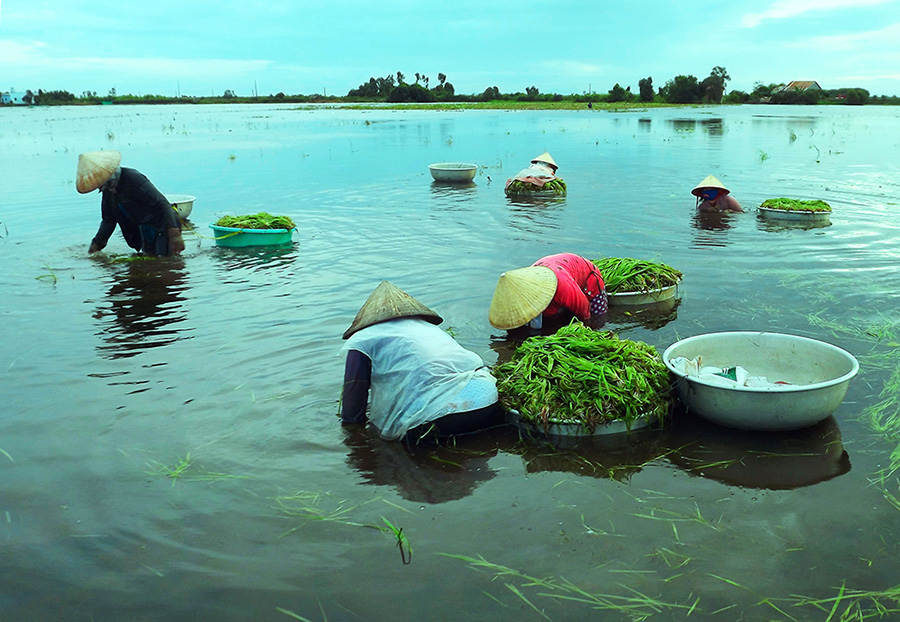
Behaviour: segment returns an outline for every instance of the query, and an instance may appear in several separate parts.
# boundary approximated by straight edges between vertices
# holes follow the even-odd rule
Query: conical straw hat
[[[701,190],[705,188],[719,188],[727,194],[731,192],[713,175],[708,175],[691,191],[694,195],[699,197],[701,194]]]
[[[553,167],[554,170],[558,169],[558,166],[548,152],[544,152],[544,153],[536,157],[531,160],[532,163],[537,162],[543,162]]]
[[[78,159],[76,182],[76,188],[79,193],[88,193],[101,187],[113,174],[119,166],[122,157],[120,152],[116,151],[83,152]]]
[[[507,330],[523,326],[543,312],[552,300],[557,289],[558,281],[553,270],[545,266],[529,266],[508,271],[501,274],[493,297],[489,312],[489,323],[496,328]]]
[[[343,339],[347,339],[356,332],[366,327],[392,319],[417,316],[436,325],[444,320],[435,312],[427,307],[411,296],[387,281],[382,281],[370,295],[355,317],[351,325],[343,335]]]

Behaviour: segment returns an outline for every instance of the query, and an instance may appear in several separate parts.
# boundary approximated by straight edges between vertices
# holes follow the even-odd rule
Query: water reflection
[[[458,437],[452,445],[419,445],[381,439],[369,426],[349,426],[342,429],[344,436],[343,441],[348,449],[347,463],[362,476],[363,480],[370,484],[391,486],[404,498],[411,501],[437,504],[459,499],[469,495],[480,485],[496,476],[496,471],[488,467],[489,460],[497,454],[497,439],[511,438],[507,430],[489,430],[470,436]]]
[[[650,330],[658,330],[677,318],[677,310],[681,303],[681,298],[676,297],[667,300],[642,305],[610,306],[607,318],[608,324],[615,325],[614,330],[625,330],[640,327]]]
[[[539,234],[547,229],[560,229],[558,212],[564,207],[566,200],[564,196],[550,195],[548,196],[525,196],[507,197],[509,208],[511,227],[525,232]]]
[[[663,456],[668,450],[661,442],[658,432],[646,430],[638,430],[627,433],[586,437],[553,437],[549,440],[530,439],[529,443],[521,443],[510,451],[521,456],[527,472],[566,472],[585,476],[626,481],[645,466]]]
[[[186,319],[185,300],[184,296],[186,276],[182,257],[164,258],[140,259],[127,262],[124,266],[120,263],[110,263],[117,271],[106,296],[108,304],[98,307],[93,317],[99,321],[100,330],[98,334],[105,343],[98,345],[98,350],[107,358],[122,358],[134,356],[148,349],[167,345],[183,337],[186,329],[174,325]]]
[[[249,268],[256,271],[263,270],[277,270],[286,266],[290,266],[297,258],[299,254],[296,243],[289,246],[275,247],[239,247],[235,248],[221,247],[214,247],[215,256],[219,261],[219,267],[226,272]]]
[[[469,211],[473,209],[473,205],[472,200],[477,192],[478,186],[474,181],[457,183],[438,182],[434,181],[431,185],[431,194],[437,207],[449,210],[464,210]]]
[[[723,128],[723,119],[719,117],[701,119],[679,118],[668,119],[668,122],[672,127],[675,132],[683,133],[686,132],[695,132],[699,126],[703,131],[712,136],[720,136],[724,133]]]
[[[842,445],[840,430],[833,416],[815,426],[797,431],[776,433],[743,431],[719,426],[685,413],[679,413],[664,434],[664,441],[672,451],[668,457],[673,463],[692,474],[741,487],[778,490],[792,489],[812,485],[848,473],[851,467],[849,457]]]
[[[728,245],[726,233],[733,225],[732,220],[738,215],[731,213],[694,210],[691,220],[691,226],[693,230],[692,248],[715,247],[724,247]]]
[[[758,213],[757,216],[757,225],[758,229],[765,232],[774,233],[795,230],[808,230],[828,228],[832,225],[831,220],[819,220],[815,221],[801,220],[793,220],[770,218]]]

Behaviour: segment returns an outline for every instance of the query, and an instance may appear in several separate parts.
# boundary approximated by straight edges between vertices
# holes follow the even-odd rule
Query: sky
[[[608,91],[617,83],[636,92],[639,79],[650,77],[657,88],[680,74],[704,79],[716,65],[724,67],[731,78],[726,89],[751,91],[756,83],[783,83],[793,80],[816,80],[822,88],[862,87],[874,95],[900,95],[900,0],[630,0],[621,1],[589,0],[542,2],[379,0],[144,0],[138,3],[95,0],[0,0],[0,91],[51,90],[142,95],[221,95],[229,89],[239,96],[285,94],[343,95],[371,78],[403,73],[410,84],[418,73],[427,77],[432,88],[442,72],[458,93],[477,94],[494,85],[502,92],[522,92],[533,85],[542,93],[577,94]]]

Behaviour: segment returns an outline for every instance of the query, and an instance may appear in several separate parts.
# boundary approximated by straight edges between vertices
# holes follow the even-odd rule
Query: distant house
[[[799,91],[822,90],[821,86],[815,81],[792,81],[774,91],[775,92]]]
[[[10,92],[6,92],[0,93],[0,104],[4,104],[25,105],[24,96],[25,98],[26,93],[16,92],[11,90]]]

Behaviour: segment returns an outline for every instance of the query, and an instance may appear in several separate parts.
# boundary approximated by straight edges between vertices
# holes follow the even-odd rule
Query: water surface
[[[542,619],[574,620],[597,616],[594,603],[566,600],[565,582],[621,606],[639,593],[666,603],[655,607],[632,601],[635,613],[664,621],[695,617],[730,620],[824,619],[828,614],[798,598],[833,599],[841,588],[879,591],[897,585],[900,487],[896,475],[883,476],[900,438],[876,429],[868,417],[896,366],[900,244],[900,111],[875,107],[722,107],[633,111],[394,111],[235,105],[0,109],[0,262],[0,386],[5,404],[0,415],[0,620],[251,620]],[[502,429],[437,450],[382,442],[372,432],[341,429],[336,415],[343,368],[341,335],[372,289],[385,278],[442,314],[458,341],[493,364],[515,345],[486,321],[498,273],[562,251],[661,260],[685,272],[677,302],[661,311],[611,315],[608,328],[662,349],[682,337],[719,330],[778,330],[829,341],[858,355],[862,368],[836,415],[810,430],[780,436],[731,432],[681,414],[664,432],[544,446]],[[116,262],[131,253],[117,231],[102,257],[86,256],[99,222],[99,194],[79,195],[73,185],[78,152],[121,149],[124,164],[145,172],[163,192],[196,195],[184,256],[154,261]],[[293,247],[272,250],[216,248],[208,226],[222,215],[264,211],[291,216],[299,225]],[[503,182],[543,151],[551,152],[570,191],[563,200],[511,201],[503,194]],[[829,226],[810,228],[761,220],[753,210],[763,199],[782,196],[824,199],[835,209]],[[700,218],[689,190],[710,172],[723,180],[748,212]],[[447,160],[478,163],[474,184],[448,187],[432,183],[426,165]],[[402,529],[414,551],[405,561],[383,519]],[[555,588],[529,586],[523,575],[554,581]],[[483,560],[498,567],[477,568],[451,555]],[[631,619],[626,612],[605,612],[609,619]]]

